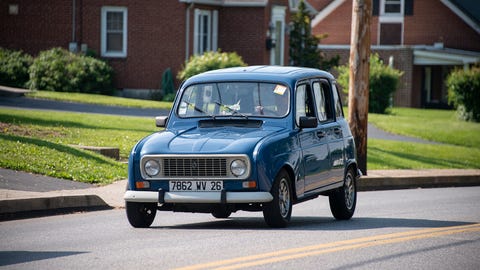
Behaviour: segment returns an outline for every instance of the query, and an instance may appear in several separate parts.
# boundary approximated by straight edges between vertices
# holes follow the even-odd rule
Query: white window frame
[[[380,11],[380,15],[383,16],[402,16],[403,18],[404,12],[405,0],[381,0]],[[389,12],[385,12],[385,7],[388,2],[398,2],[400,5],[400,12],[396,13]]]
[[[377,30],[377,44],[380,44],[381,34],[381,24],[384,23],[397,23],[401,24],[401,41],[399,45],[403,45],[404,43],[404,16],[405,0],[398,0],[400,3],[400,12],[398,13],[385,13],[385,6],[386,2],[391,1],[393,0],[381,0],[380,3],[380,9],[379,24]]]
[[[218,10],[207,10],[195,9],[194,14],[194,54],[200,55],[208,51],[216,51],[218,48]],[[200,30],[204,30],[204,20],[201,19],[205,16],[207,17],[207,31],[208,32],[204,33]],[[205,45],[201,41],[205,34],[207,39],[207,44]]]
[[[127,7],[118,7],[106,6],[101,8],[101,57],[112,57],[125,58],[127,55],[127,25],[128,11]],[[119,12],[123,13],[123,27],[122,31],[123,35],[123,47],[121,51],[107,51],[107,14],[110,12]]]
[[[272,31],[271,36],[276,42],[275,47],[270,50],[270,65],[284,65],[285,41],[285,28],[286,6],[273,6],[272,9],[271,21],[270,24],[276,27],[278,21],[281,25],[280,29],[275,29],[281,34],[278,37],[276,31]],[[276,53],[278,50],[280,59],[276,59]]]

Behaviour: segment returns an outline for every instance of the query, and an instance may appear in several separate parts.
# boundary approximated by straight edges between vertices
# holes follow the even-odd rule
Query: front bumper
[[[146,191],[141,191],[127,190],[124,195],[124,200],[128,202],[160,203],[263,203],[273,201],[273,196],[268,192],[227,192],[223,193],[219,192],[168,192]]]

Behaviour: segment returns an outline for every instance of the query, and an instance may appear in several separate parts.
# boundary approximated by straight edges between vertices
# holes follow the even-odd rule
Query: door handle
[[[337,127],[335,128],[334,129],[334,133],[338,135],[342,134],[342,129],[338,127]]]
[[[326,132],[324,131],[317,131],[316,134],[318,138],[322,138],[326,136]]]

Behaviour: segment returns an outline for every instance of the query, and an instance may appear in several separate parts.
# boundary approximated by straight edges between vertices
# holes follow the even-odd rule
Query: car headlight
[[[247,170],[247,166],[245,162],[242,160],[238,159],[231,161],[230,167],[231,171],[235,176],[239,177],[245,174]]]
[[[145,163],[144,168],[145,172],[148,176],[152,177],[158,175],[160,172],[161,168],[159,162],[155,160],[149,160]]]

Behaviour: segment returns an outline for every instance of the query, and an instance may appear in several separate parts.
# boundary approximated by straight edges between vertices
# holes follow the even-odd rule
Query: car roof
[[[294,86],[297,81],[306,78],[319,77],[328,78],[333,80],[334,78],[330,73],[317,69],[301,67],[283,66],[248,66],[246,67],[237,67],[221,69],[205,72],[194,76],[185,81],[184,85],[188,85],[198,83],[216,81],[268,81],[281,82]]]

